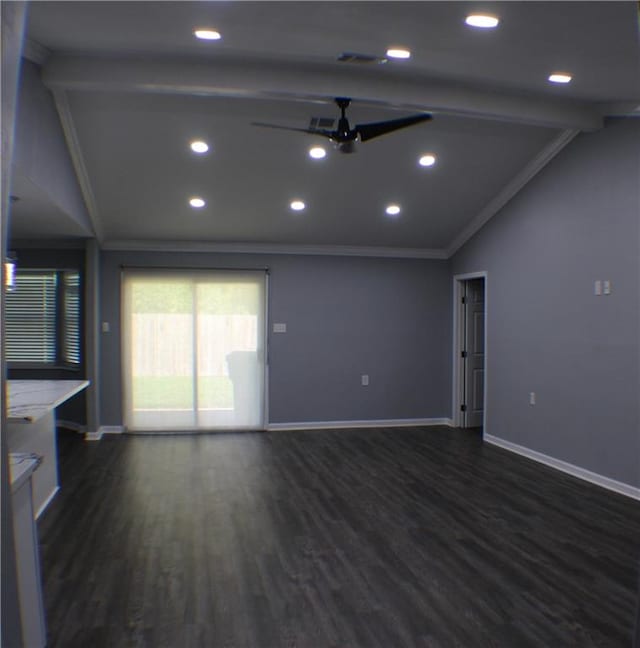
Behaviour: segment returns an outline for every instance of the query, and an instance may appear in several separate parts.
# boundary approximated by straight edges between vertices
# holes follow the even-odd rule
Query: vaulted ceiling
[[[299,250],[348,249],[401,255],[447,257],[489,219],[579,132],[599,130],[606,115],[638,114],[640,83],[637,2],[50,2],[31,2],[25,55],[41,64],[42,81],[53,93],[94,231],[104,247],[219,245],[231,249]],[[358,142],[356,154],[343,155],[318,135],[254,126],[257,121],[306,130],[312,117],[337,118],[337,96],[353,98],[347,113],[351,125],[429,112],[434,119],[367,142]],[[51,233],[38,225],[38,209],[21,208],[19,234]],[[495,29],[470,28],[464,21],[469,13],[492,14],[501,20]],[[220,32],[220,40],[200,41],[192,33],[199,26]],[[409,49],[410,59],[391,59],[384,54],[391,45]],[[197,138],[210,143],[206,155],[193,154],[188,144]],[[345,52],[377,57],[373,62],[338,61]],[[560,85],[547,81],[552,72],[569,72],[573,81]],[[324,144],[328,155],[319,161],[308,157],[309,147]],[[432,167],[421,167],[417,160],[426,153],[437,157]],[[289,207],[293,199],[303,200],[307,208],[297,213]],[[187,201],[197,195],[207,204],[196,210]],[[393,202],[402,210],[393,218],[384,208]]]

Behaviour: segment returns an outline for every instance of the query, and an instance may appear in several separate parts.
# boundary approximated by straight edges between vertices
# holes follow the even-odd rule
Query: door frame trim
[[[264,327],[263,376],[263,410],[262,431],[268,430],[270,417],[269,408],[270,387],[269,383],[270,377],[270,318],[270,273],[268,269],[265,272],[264,309],[263,307]]]
[[[468,280],[480,278],[484,279],[484,355],[483,436],[488,433],[488,413],[487,409],[488,377],[488,329],[487,325],[488,301],[488,271],[480,271],[468,273],[453,275],[453,325],[452,330],[453,334],[452,355],[452,405],[451,418],[454,427],[461,427],[462,419],[460,408],[461,404],[461,373],[459,367],[459,363],[461,351],[461,329],[462,323],[460,315],[460,306],[462,291],[462,283]]]

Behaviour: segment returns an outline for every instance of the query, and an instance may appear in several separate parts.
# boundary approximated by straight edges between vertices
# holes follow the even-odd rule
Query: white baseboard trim
[[[51,492],[47,498],[39,508],[36,512],[34,517],[37,520],[47,507],[60,489],[57,485]]]
[[[632,498],[640,501],[640,488],[635,487],[601,475],[580,467],[519,445],[485,433],[484,441],[528,458],[607,489]]]
[[[83,434],[87,432],[87,426],[73,421],[61,419],[56,419],[56,427],[59,427]]]
[[[125,429],[123,425],[112,425],[110,426],[100,426],[99,431],[103,434],[123,434]]]
[[[99,441],[104,434],[122,434],[124,431],[124,426],[100,426],[98,430],[90,432],[85,432],[85,441]]]
[[[401,419],[379,420],[356,420],[313,422],[279,423],[269,423],[266,428],[269,431],[285,431],[308,430],[335,429],[374,428],[399,427],[436,426],[452,426],[452,420],[449,418],[430,418],[426,419]]]

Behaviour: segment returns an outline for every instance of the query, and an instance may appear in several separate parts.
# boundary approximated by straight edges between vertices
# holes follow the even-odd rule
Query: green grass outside
[[[192,381],[191,377],[161,377],[139,376],[133,378],[133,401],[135,409],[189,409],[193,407]],[[209,376],[205,377],[199,377],[198,402],[200,408],[233,408],[233,385],[230,379],[224,376]]]

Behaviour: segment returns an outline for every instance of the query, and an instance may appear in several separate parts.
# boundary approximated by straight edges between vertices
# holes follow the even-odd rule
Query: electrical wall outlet
[[[361,382],[362,386],[368,386],[369,384],[369,375],[365,374],[364,373],[361,377]]]
[[[533,406],[534,405],[536,405],[536,393],[534,392],[530,392],[529,395],[529,404]]]

